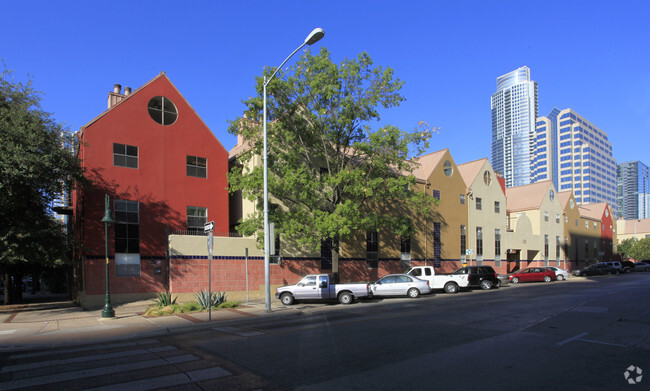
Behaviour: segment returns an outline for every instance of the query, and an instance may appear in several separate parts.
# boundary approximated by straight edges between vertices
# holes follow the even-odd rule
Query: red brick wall
[[[141,260],[141,271],[140,276],[134,277],[116,276],[115,267],[115,263],[112,258],[109,263],[109,287],[111,294],[157,293],[165,291],[165,264],[164,260],[160,260],[160,265],[157,264],[157,260]],[[105,259],[85,260],[84,271],[85,289],[86,295],[91,295],[104,294],[106,290],[105,280],[106,281]],[[160,267],[161,273],[155,274],[154,267]]]

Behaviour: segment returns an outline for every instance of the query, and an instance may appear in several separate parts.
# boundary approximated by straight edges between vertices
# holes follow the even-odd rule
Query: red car
[[[540,281],[549,282],[556,279],[555,271],[541,267],[532,267],[530,268],[523,269],[509,275],[510,282],[514,283],[523,282]]]

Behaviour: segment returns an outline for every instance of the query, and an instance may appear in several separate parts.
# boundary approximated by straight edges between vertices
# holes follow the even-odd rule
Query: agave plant
[[[226,296],[225,292],[209,292],[204,289],[199,292],[195,293],[195,297],[198,304],[203,308],[215,307],[222,303],[226,301]]]
[[[173,298],[171,292],[167,291],[168,292],[159,292],[157,295],[157,299],[154,299],[154,303],[160,308],[172,305],[176,303],[177,298]]]

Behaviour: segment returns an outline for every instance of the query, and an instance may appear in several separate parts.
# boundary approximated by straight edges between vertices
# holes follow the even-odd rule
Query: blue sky
[[[608,134],[617,162],[640,160],[650,165],[647,153],[650,117],[650,2],[644,1],[325,1],[172,1],[50,2],[29,0],[4,2],[0,58],[18,81],[33,80],[35,88],[44,93],[44,108],[73,132],[106,109],[107,95],[116,83],[136,89],[163,70],[228,150],[237,142],[227,131],[228,121],[242,115],[245,106],[240,102],[254,93],[254,76],[260,75],[264,66],[277,66],[317,26],[327,33],[313,48],[327,47],[336,63],[366,51],[377,65],[393,67],[396,76],[405,82],[402,92],[407,100],[401,106],[384,111],[375,127],[390,124],[412,131],[420,120],[442,129],[431,139],[431,152],[448,147],[458,164],[490,156],[491,123],[490,97],[496,88],[496,77],[525,65],[531,68],[531,76],[539,85],[539,115],[547,115],[553,107],[572,108]]]

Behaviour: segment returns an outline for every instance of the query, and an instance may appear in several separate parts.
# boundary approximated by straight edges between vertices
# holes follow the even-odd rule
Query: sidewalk
[[[225,321],[275,314],[286,312],[287,308],[276,302],[271,313],[266,313],[264,301],[252,301],[231,309],[212,310],[211,319],[208,312],[203,312],[156,317],[144,317],[144,313],[154,301],[146,300],[114,306],[115,318],[102,318],[102,310],[86,311],[76,306],[70,301],[62,301],[11,306],[4,308],[0,305],[0,351],[13,351],[30,349],[49,348],[66,345],[73,345],[139,337],[145,338],[217,326]]]

